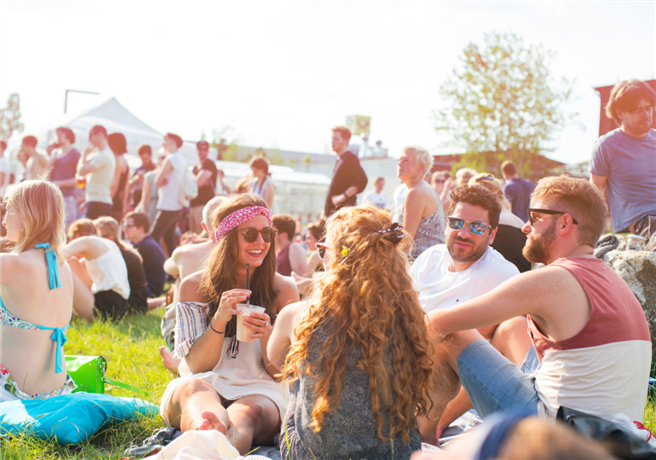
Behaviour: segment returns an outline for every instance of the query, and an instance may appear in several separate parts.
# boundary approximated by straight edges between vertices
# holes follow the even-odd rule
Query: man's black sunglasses
[[[246,242],[251,243],[255,242],[257,240],[258,234],[261,234],[264,242],[270,243],[274,240],[277,233],[277,229],[270,227],[266,227],[259,230],[253,227],[248,227],[239,230],[243,236]]]
[[[545,209],[533,208],[529,208],[528,211],[529,218],[529,222],[532,226],[534,224],[534,220],[533,213],[539,213],[551,215],[565,214],[569,214],[567,212]],[[572,216],[571,216],[574,224],[578,225],[578,221]]]

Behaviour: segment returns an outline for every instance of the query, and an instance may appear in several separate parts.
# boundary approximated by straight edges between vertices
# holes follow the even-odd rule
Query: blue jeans
[[[469,396],[477,412],[484,418],[497,411],[511,412],[526,411],[537,413],[539,399],[534,384],[535,377],[522,371],[532,372],[537,362],[537,356],[532,346],[528,353],[521,369],[498,352],[494,347],[484,340],[477,340],[468,345],[459,356],[457,362],[458,373],[462,384]]]

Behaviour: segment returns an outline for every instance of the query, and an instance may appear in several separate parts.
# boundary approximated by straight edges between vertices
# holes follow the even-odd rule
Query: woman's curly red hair
[[[297,342],[293,345],[287,358],[286,375],[297,379],[300,373],[306,373],[315,377],[317,399],[313,409],[311,427],[317,432],[321,430],[325,414],[336,409],[340,404],[347,359],[352,347],[357,347],[361,354],[356,367],[369,377],[372,408],[379,437],[386,441],[397,435],[408,443],[411,429],[415,429],[417,417],[427,413],[428,389],[432,370],[431,351],[425,317],[409,274],[407,257],[392,241],[389,234],[378,233],[392,223],[388,214],[372,206],[362,206],[341,209],[331,216],[326,225],[331,265],[329,270],[319,277],[305,318],[296,329]],[[328,336],[320,346],[320,358],[314,362],[308,362],[308,349],[318,331],[329,325]],[[382,414],[389,419],[390,433],[382,433],[384,423]]]

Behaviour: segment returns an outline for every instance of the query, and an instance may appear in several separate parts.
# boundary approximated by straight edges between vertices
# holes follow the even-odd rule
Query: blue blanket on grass
[[[0,435],[20,434],[34,436],[45,439],[53,439],[58,443],[64,445],[84,442],[104,425],[144,417],[152,417],[159,413],[159,407],[142,399],[118,397],[102,394],[80,392],[73,394],[57,396],[45,400],[9,401],[0,403]]]

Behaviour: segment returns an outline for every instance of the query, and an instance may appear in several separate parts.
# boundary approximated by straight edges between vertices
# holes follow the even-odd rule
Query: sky
[[[542,45],[556,54],[547,62],[555,82],[563,77],[574,80],[573,99],[563,107],[566,113],[579,113],[555,138],[548,157],[567,163],[587,161],[598,132],[600,101],[593,87],[611,85],[628,78],[656,79],[656,2],[570,2],[281,1],[56,1],[0,1],[0,104],[5,105],[9,93],[19,92],[25,133],[53,124],[63,116],[65,89],[99,92],[100,96],[69,94],[68,111],[75,113],[114,97],[140,119],[161,132],[174,132],[191,141],[217,130],[245,145],[323,153],[330,141],[330,127],[345,123],[347,115],[371,116],[371,141],[381,140],[395,157],[404,145],[421,145],[436,153],[458,153],[436,134],[432,113],[448,104],[440,95],[440,86],[452,73],[464,48],[472,41],[482,47],[484,34],[493,31],[516,33],[528,44]]]

